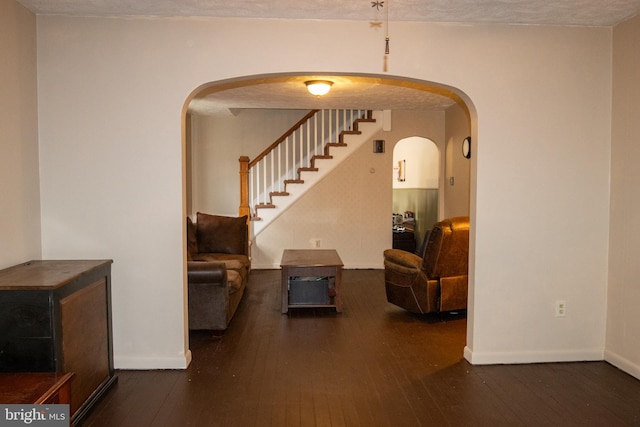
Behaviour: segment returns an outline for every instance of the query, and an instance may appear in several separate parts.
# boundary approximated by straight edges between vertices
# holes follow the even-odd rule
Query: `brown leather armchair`
[[[384,250],[385,285],[387,301],[414,313],[428,313],[467,309],[468,279],[469,217],[454,217],[438,222],[429,233],[422,258],[412,253],[394,249]]]

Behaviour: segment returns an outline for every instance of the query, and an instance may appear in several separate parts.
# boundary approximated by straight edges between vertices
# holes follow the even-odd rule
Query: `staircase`
[[[252,161],[245,157],[240,158],[241,192],[240,215],[249,214],[252,222],[254,236],[258,235],[271,223],[328,174],[366,142],[371,142],[373,135],[382,128],[382,116],[377,117],[379,113],[368,110],[312,110],[289,130]]]

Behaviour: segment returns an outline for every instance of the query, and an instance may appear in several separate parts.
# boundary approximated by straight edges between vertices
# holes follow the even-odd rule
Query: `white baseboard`
[[[186,369],[191,362],[192,358],[191,350],[187,350],[183,357],[168,358],[146,357],[138,357],[126,356],[122,357],[114,356],[114,365],[115,369],[132,370],[143,370],[166,369]]]
[[[635,377],[636,378],[640,379],[640,365],[636,364],[614,352],[605,349],[605,360],[623,371]]]
[[[518,352],[482,352],[472,351],[469,347],[465,346],[464,351],[464,356],[467,361],[474,365],[503,364],[545,363],[562,362],[593,361],[599,361],[604,360],[604,349],[581,349],[561,351],[540,351]]]

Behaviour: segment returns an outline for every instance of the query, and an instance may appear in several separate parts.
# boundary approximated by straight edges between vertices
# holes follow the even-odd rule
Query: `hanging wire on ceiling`
[[[385,55],[389,55],[390,51],[389,46],[389,27],[388,29],[389,23],[389,6],[388,4],[386,9],[385,30]]]
[[[383,70],[385,72],[387,72],[388,66],[388,56],[390,52],[389,43],[389,28],[388,30],[389,22],[389,4],[387,4],[386,12],[385,27],[385,52]]]
[[[385,12],[385,20],[384,24],[385,34],[385,45],[383,65],[383,71],[386,72],[387,68],[388,56],[390,52],[389,22],[389,9],[388,0],[387,1],[387,7],[384,9],[384,1],[371,1],[371,7],[376,9],[378,13],[382,7]],[[370,22],[370,26],[374,28],[379,28],[383,23],[377,20]],[[376,12],[376,18],[379,16]]]

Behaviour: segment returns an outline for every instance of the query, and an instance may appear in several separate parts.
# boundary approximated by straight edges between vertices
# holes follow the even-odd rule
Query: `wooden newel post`
[[[249,162],[250,160],[248,156],[241,156],[239,159],[240,168],[239,172],[240,176],[240,197],[239,216],[247,215],[249,222],[251,214],[249,203]]]

